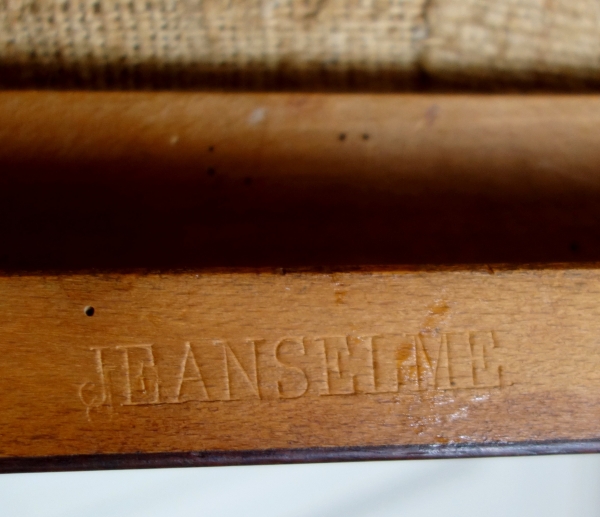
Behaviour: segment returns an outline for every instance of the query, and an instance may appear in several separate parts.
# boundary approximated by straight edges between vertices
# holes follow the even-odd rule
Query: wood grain
[[[16,92],[0,94],[0,470],[11,471],[502,454],[600,451],[599,417],[600,171],[600,96],[555,96],[112,94]]]
[[[600,369],[600,274],[596,268],[473,269],[340,271],[329,273],[258,271],[131,275],[13,276],[0,278],[1,414],[0,448],[3,458],[149,453],[229,452],[362,447],[372,448],[429,446],[429,457],[439,448],[465,445],[496,448],[501,444],[598,440]],[[94,306],[93,317],[84,311]]]
[[[600,96],[370,95],[78,93],[4,92],[0,98],[0,267],[8,271],[115,269],[161,269],[209,267],[287,267],[357,265],[564,262],[600,262],[600,146]]]

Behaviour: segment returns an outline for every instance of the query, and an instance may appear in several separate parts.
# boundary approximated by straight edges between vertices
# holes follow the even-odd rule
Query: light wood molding
[[[552,452],[566,451],[571,441],[597,451],[600,392],[600,274],[596,268],[497,269],[487,268],[424,270],[360,270],[325,273],[264,271],[129,275],[15,276],[0,278],[0,324],[1,448],[5,469],[25,468],[14,459],[29,460],[59,456],[72,469],[81,454],[130,458],[134,453],[188,455],[199,451],[217,463],[220,454],[251,452],[261,460],[285,461],[285,452],[323,455],[363,448],[363,457],[407,454],[429,457],[463,454],[503,453],[537,444]],[[194,464],[204,464],[200,454]]]

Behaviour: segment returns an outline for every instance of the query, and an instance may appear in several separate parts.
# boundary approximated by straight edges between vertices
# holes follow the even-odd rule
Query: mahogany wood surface
[[[600,451],[600,266],[600,145],[600,96],[534,96],[77,93],[4,92],[0,100],[0,470],[13,471],[474,455]]]
[[[331,266],[348,265],[502,263],[600,261],[600,184],[599,165],[600,96],[389,95],[92,93],[0,92],[0,267],[9,271],[151,268]]]

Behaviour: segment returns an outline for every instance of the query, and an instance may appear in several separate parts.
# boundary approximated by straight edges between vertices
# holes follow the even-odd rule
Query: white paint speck
[[[177,135],[172,135],[169,141],[171,145],[175,145],[179,140],[179,136]]]
[[[468,407],[465,406],[460,408],[456,411],[448,416],[448,421],[453,421],[459,419],[463,419],[468,417]]]
[[[256,125],[263,121],[265,119],[266,115],[266,108],[262,107],[261,107],[254,109],[248,118],[248,124],[251,125]]]

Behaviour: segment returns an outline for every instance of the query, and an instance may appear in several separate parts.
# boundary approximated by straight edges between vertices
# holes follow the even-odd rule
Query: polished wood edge
[[[542,455],[600,453],[600,438],[591,440],[569,441],[558,440],[553,441],[502,442],[434,445],[416,445],[285,449],[246,450],[236,451],[201,451],[193,452],[71,455],[36,457],[10,457],[0,458],[0,473],[20,473],[165,468],[286,464],[426,459],[471,458]]]
[[[75,276],[101,276],[134,275],[142,276],[157,275],[183,275],[190,274],[213,275],[247,274],[260,275],[326,274],[339,273],[393,273],[450,272],[478,271],[493,274],[497,272],[553,270],[583,270],[600,269],[600,262],[596,261],[572,262],[528,262],[506,263],[480,263],[402,264],[372,264],[329,266],[292,266],[288,267],[266,266],[248,266],[165,268],[98,268],[61,270],[52,268],[36,270],[0,269],[0,278],[5,277]]]

